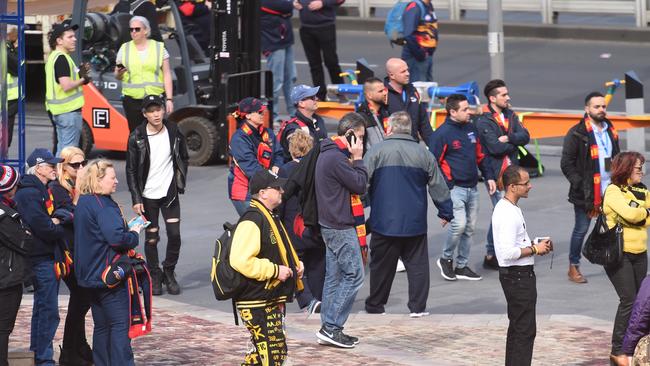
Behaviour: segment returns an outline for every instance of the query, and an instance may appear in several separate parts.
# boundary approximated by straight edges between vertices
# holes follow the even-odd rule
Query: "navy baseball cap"
[[[249,189],[251,194],[257,194],[260,190],[268,188],[283,188],[287,181],[287,178],[280,178],[275,174],[269,170],[260,170],[250,179],[249,184]]]
[[[310,87],[306,85],[302,84],[293,87],[291,91],[290,97],[293,104],[295,105],[299,102],[306,98],[314,96],[318,93],[320,87],[318,86],[314,87]]]
[[[148,95],[143,98],[141,109],[142,107],[143,111],[145,109],[152,105],[165,106],[165,100],[159,95]]]
[[[44,163],[53,164],[51,165],[57,164],[63,162],[63,159],[57,158],[48,150],[44,148],[36,148],[30,155],[27,159],[27,163],[29,167],[32,167]]]
[[[266,107],[261,100],[253,97],[248,97],[241,100],[238,104],[238,111],[239,116],[244,117],[250,113],[262,113],[266,108]]]
[[[66,31],[71,30],[75,31],[79,28],[78,25],[74,24],[70,24],[69,21],[65,21],[59,24],[54,24],[52,27],[49,38],[51,42],[52,42],[63,35]]]

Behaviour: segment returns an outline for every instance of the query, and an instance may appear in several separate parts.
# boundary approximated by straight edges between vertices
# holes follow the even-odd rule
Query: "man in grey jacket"
[[[443,227],[453,219],[453,206],[446,182],[439,169],[434,156],[411,136],[411,121],[407,112],[396,112],[388,118],[387,139],[375,145],[364,157],[369,179],[368,193],[371,209],[368,225],[372,233],[370,269],[370,293],[364,304],[368,313],[383,313],[390,293],[398,258],[402,258],[406,269],[409,285],[408,291],[409,297],[408,305],[411,318],[417,318],[430,314],[425,311],[429,287],[429,260],[427,244],[427,190],[438,210],[438,216]]]

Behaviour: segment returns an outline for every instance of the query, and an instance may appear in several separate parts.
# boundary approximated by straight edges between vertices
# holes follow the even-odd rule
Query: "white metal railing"
[[[648,6],[648,0],[502,0],[503,11],[523,11],[540,13],[543,24],[553,24],[558,13],[585,13],[602,14],[631,15],[635,17],[637,27],[647,27],[650,16],[650,10]],[[462,19],[463,12],[467,10],[487,10],[487,0],[432,0],[435,8],[448,10],[452,21]],[[375,8],[391,8],[397,0],[346,0],[343,6],[354,8],[358,8],[359,16],[363,18],[371,17]]]

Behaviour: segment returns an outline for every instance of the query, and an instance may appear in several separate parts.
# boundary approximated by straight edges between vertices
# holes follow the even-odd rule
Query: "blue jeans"
[[[409,70],[410,76],[410,82],[423,81],[428,82],[433,81],[432,72],[432,63],[433,56],[428,56],[422,61],[418,61],[413,57],[404,57],[404,60],[407,64]]]
[[[359,242],[355,228],[338,230],[322,227],[322,235],[326,245],[326,270],[321,309],[321,323],[327,330],[342,330],[351,310],[358,291],[362,287],[364,279],[364,272]]]
[[[569,258],[570,264],[579,265],[583,243],[591,222],[591,218],[587,214],[584,207],[574,205],[575,222],[570,241],[570,247]]]
[[[52,116],[56,127],[57,145],[56,157],[60,156],[62,149],[68,146],[73,146],[78,147],[79,143],[83,120],[80,110],[76,112],[70,112]]]
[[[250,200],[241,201],[237,200],[231,200],[231,201],[237,212],[239,216],[242,216],[250,206]]]
[[[490,219],[490,223],[487,235],[486,254],[490,256],[494,256],[495,254],[493,235],[492,224]],[[489,196],[493,207],[494,208],[499,201],[503,198],[504,192],[502,191],[496,190],[494,194]],[[487,181],[486,184],[487,187]]]
[[[296,68],[294,59],[293,46],[282,49],[278,49],[267,56],[267,68],[273,72],[273,93],[274,111],[273,120],[278,116],[280,90],[284,94],[288,115],[295,115],[296,109],[291,101],[290,94],[293,86],[297,79],[296,74]]]
[[[30,350],[34,352],[35,361],[36,365],[55,365],[53,358],[54,354],[53,347],[53,340],[60,320],[59,315],[58,302],[59,282],[56,278],[54,271],[54,260],[40,260],[31,262],[34,275],[34,299],[31,326]]]
[[[135,366],[134,358],[131,346],[131,341],[128,336],[129,324],[129,298],[126,285],[124,284],[114,289],[100,288],[92,289],[91,301],[92,313],[94,323],[93,342],[93,361],[96,366]]]
[[[451,197],[453,204],[453,210],[454,218],[449,225],[447,236],[442,256],[443,259],[453,259],[454,251],[458,246],[458,253],[456,259],[456,264],[457,268],[463,268],[467,265],[479,208],[479,194],[476,186],[469,188],[454,186],[451,191]]]

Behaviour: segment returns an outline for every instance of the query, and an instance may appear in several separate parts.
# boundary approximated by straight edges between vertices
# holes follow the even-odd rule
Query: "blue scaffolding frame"
[[[18,126],[18,159],[3,159],[3,164],[11,165],[17,168],[21,174],[24,174],[26,154],[25,153],[25,70],[26,66],[25,59],[25,27],[24,18],[25,14],[24,5],[24,0],[17,0],[16,6],[17,6],[16,13],[6,13],[8,0],[0,0],[0,24],[11,24],[17,26],[18,36],[18,110],[17,118]]]

